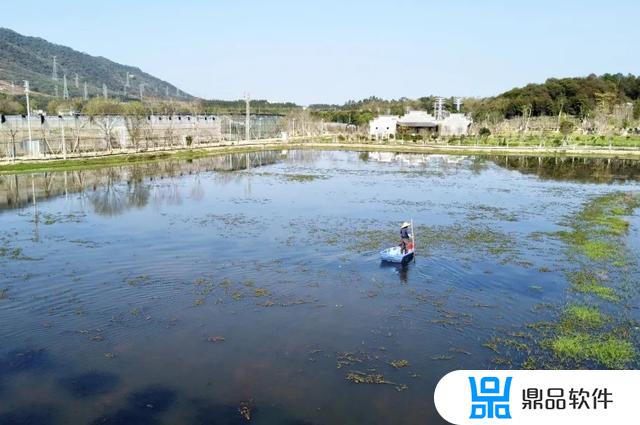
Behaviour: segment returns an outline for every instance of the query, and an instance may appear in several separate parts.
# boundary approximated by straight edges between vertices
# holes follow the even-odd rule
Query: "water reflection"
[[[92,189],[87,198],[98,214],[106,216],[118,215],[129,209],[144,207],[151,201],[159,205],[180,205],[183,200],[177,187],[172,186],[175,182],[164,185],[151,193],[149,181],[169,179],[173,177],[215,171],[233,171],[246,170],[283,161],[310,164],[317,160],[318,152],[300,150],[294,151],[282,150],[223,155],[190,160],[175,160],[81,171],[50,172],[28,175],[0,175],[0,210],[24,207],[33,202],[37,212],[36,201]],[[544,179],[601,183],[608,183],[640,179],[640,161],[625,159],[607,158],[538,157],[516,156],[456,156],[433,154],[414,154],[387,152],[362,152],[357,155],[359,161],[370,162],[391,163],[412,168],[435,168],[444,173],[451,172],[464,168],[476,174],[484,170],[492,163],[503,168],[537,176]],[[215,178],[218,183],[229,183],[244,178],[240,173],[219,173]],[[190,199],[201,200],[204,196],[204,189],[198,176],[190,192]],[[245,181],[244,194],[251,194],[251,179]]]
[[[380,268],[384,269],[393,270],[398,274],[399,279],[402,284],[407,284],[408,282],[409,270],[413,261],[405,264],[397,264],[385,262],[380,262]]]
[[[524,174],[532,174],[544,179],[582,182],[601,183],[621,182],[629,180],[635,181],[640,180],[640,161],[628,159],[608,158],[545,157],[509,156],[492,156],[487,159],[506,169],[518,171]]]
[[[31,175],[27,174],[5,175],[0,176],[0,210],[24,207],[35,200],[43,200],[71,193],[81,192],[88,188],[93,190],[87,198],[98,214],[109,216],[120,214],[128,209],[144,207],[151,199],[149,184],[146,180],[167,179],[174,177],[213,171],[239,171],[276,163],[287,156],[280,151],[262,151],[249,153],[216,156],[191,160],[175,160],[81,171],[47,172]],[[154,195],[154,201],[169,204],[180,204],[182,200],[176,188],[169,185]],[[202,186],[197,179],[191,194],[194,199],[200,199],[205,195]],[[220,175],[218,180],[222,183],[232,181],[238,175],[230,173]],[[126,187],[121,186],[121,182],[126,182]]]

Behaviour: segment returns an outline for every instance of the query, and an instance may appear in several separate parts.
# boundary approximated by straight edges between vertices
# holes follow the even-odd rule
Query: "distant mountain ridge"
[[[68,89],[70,97],[82,97],[84,93],[84,83],[86,82],[89,95],[95,96],[103,93],[103,83],[107,88],[110,96],[116,96],[124,98],[139,98],[140,88],[142,84],[144,96],[189,100],[192,96],[179,90],[176,86],[142,71],[137,67],[119,64],[103,57],[90,55],[68,47],[51,43],[41,38],[22,35],[12,30],[0,27],[0,81],[13,82],[19,87],[23,84],[23,80],[29,80],[32,91],[54,96],[57,84],[59,96],[63,95],[63,76],[66,75]],[[53,80],[53,59],[55,55],[57,66],[57,82]],[[130,76],[130,83],[125,96],[125,86],[127,79],[127,72]],[[76,74],[78,74],[78,88],[75,83]]]

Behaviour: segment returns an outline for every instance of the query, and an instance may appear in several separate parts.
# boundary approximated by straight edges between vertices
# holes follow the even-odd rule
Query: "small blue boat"
[[[414,250],[412,249],[407,251],[406,253],[402,253],[401,248],[398,246],[386,249],[380,252],[380,258],[382,261],[394,263],[400,263],[404,264],[410,261],[414,258]]]

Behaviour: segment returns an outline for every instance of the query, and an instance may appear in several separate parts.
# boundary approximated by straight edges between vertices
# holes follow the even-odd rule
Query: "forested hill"
[[[529,84],[520,88],[515,88],[493,97],[481,98],[463,98],[462,112],[469,113],[477,120],[492,118],[497,120],[525,115],[538,116],[556,116],[560,113],[580,117],[588,116],[599,111],[610,113],[618,107],[628,110],[633,107],[634,118],[640,118],[640,76],[625,75],[619,74],[590,75],[586,77],[564,78],[551,78],[540,84]],[[395,100],[386,100],[373,96],[359,101],[349,101],[342,105],[312,105],[308,108],[316,115],[326,120],[358,124],[365,124],[374,116],[384,112],[400,116],[408,109],[432,111],[436,96],[425,96],[414,99],[402,98]],[[445,110],[455,111],[455,98],[447,96],[444,100]]]
[[[133,98],[139,97],[141,84],[145,95],[163,98],[179,98],[187,100],[192,97],[180,91],[173,85],[142,71],[136,67],[118,64],[103,57],[97,57],[63,46],[51,43],[41,38],[24,36],[6,28],[0,28],[0,82],[13,83],[20,86],[23,80],[29,80],[32,90],[44,94],[54,95],[56,83],[61,97],[63,93],[63,76],[66,74],[69,93],[71,97],[82,97],[84,82],[87,83],[89,95],[94,96],[103,92],[103,84],[106,84],[110,96],[128,97]],[[53,59],[56,55],[58,81],[53,81]],[[130,76],[130,86],[127,90],[127,96],[123,96],[128,72]],[[74,84],[77,73],[79,82],[78,87]],[[8,91],[11,84],[1,85]]]
[[[611,109],[618,105],[634,104],[635,114],[640,113],[640,76],[617,74],[605,74],[598,76],[592,74],[586,77],[570,78],[551,78],[540,84],[529,84],[520,88],[515,88],[499,95],[474,102],[468,102],[467,106],[471,108],[474,115],[497,115],[507,118],[527,114],[534,116],[549,115],[558,115],[560,112],[579,117],[587,116],[598,109]]]

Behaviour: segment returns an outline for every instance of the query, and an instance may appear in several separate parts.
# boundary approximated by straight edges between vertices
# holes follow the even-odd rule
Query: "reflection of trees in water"
[[[488,158],[502,168],[518,171],[524,174],[534,174],[541,178],[547,179],[585,182],[606,183],[615,181],[640,180],[640,161],[627,159],[603,158],[548,157],[502,156],[497,156]]]
[[[153,204],[157,206],[166,205],[181,205],[183,201],[182,195],[180,191],[179,185],[175,181],[169,180],[167,182],[160,185],[154,186],[152,196]]]
[[[321,158],[325,158],[329,160],[333,160],[338,154],[337,152],[327,151],[301,150],[292,150],[290,151],[282,151],[278,152],[282,159],[286,159],[287,162],[302,163],[308,164],[316,161]]]
[[[95,212],[100,215],[109,216],[118,215],[131,208],[141,208],[147,205],[150,195],[150,191],[149,184],[144,182],[141,178],[131,180],[124,184],[120,183],[121,179],[120,175],[112,170],[110,170],[107,182],[94,190],[89,196],[89,200],[94,207]]]
[[[204,197],[204,189],[201,181],[199,175],[196,175],[196,176],[190,191],[190,198],[194,200],[199,201],[203,199]]]
[[[187,174],[197,174],[210,171],[236,171],[273,164],[283,159],[282,151],[259,151],[259,152],[213,156],[189,160],[170,160],[89,170],[33,174],[36,200],[42,200],[70,193],[79,193],[82,198],[86,189],[92,190],[86,197],[98,211],[111,215],[148,201],[150,188],[143,183],[146,179],[153,182]],[[32,201],[32,175],[28,174],[0,175],[0,209],[22,208]],[[154,189],[155,200],[164,203],[177,204],[183,202],[178,186],[174,184],[171,188],[160,185]],[[204,196],[204,189],[198,180],[191,194],[200,199]],[[235,177],[234,173],[220,173],[223,178],[217,181],[226,182]],[[121,182],[127,182],[127,187],[120,185]]]

